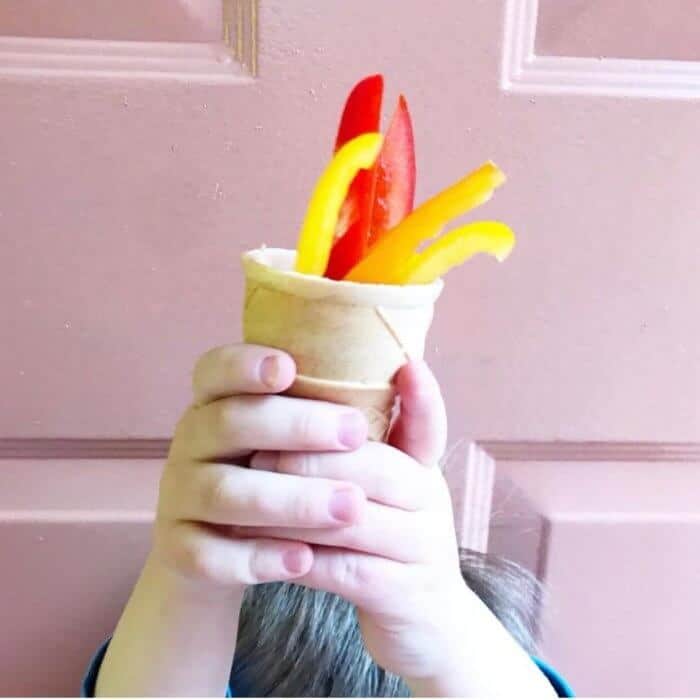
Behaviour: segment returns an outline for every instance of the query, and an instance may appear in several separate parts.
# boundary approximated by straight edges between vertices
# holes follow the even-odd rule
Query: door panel
[[[0,555],[3,565],[3,594],[0,610],[4,633],[0,639],[0,694],[12,696],[76,696],[80,679],[95,648],[112,632],[148,550],[161,460],[85,460],[0,460]]]
[[[52,6],[53,22],[36,23],[17,13],[16,0],[0,0],[0,229],[2,233],[0,400],[0,561],[28,552],[26,565],[13,574],[9,612],[19,639],[37,638],[47,617],[82,620],[70,658],[43,661],[68,670],[60,678],[11,680],[36,693],[67,693],[80,656],[110,627],[147,548],[147,530],[160,466],[174,423],[189,399],[189,373],[196,356],[213,345],[238,340],[242,294],[240,251],[260,244],[293,246],[309,193],[331,148],[345,91],[361,76],[381,70],[387,76],[388,111],[401,90],[412,108],[418,153],[419,202],[489,157],[504,167],[510,182],[477,216],[500,218],[514,225],[519,243],[506,265],[479,258],[449,277],[426,352],[445,390],[452,440],[475,439],[517,487],[517,497],[494,502],[491,547],[514,555],[546,577],[558,612],[543,628],[546,649],[581,689],[594,694],[700,692],[698,677],[680,667],[697,623],[672,611],[661,664],[639,626],[678,573],[678,599],[688,604],[696,572],[686,555],[698,536],[692,503],[699,457],[700,396],[700,257],[697,253],[696,132],[700,71],[689,48],[671,56],[651,53],[644,24],[613,36],[605,31],[606,3],[587,4],[585,29],[572,0],[569,13],[548,0],[462,0],[334,3],[233,0],[212,3],[200,18],[163,19],[161,2],[106,4],[78,21]],[[449,472],[457,506],[456,521],[463,542],[482,547],[494,466],[486,456]],[[596,643],[577,602],[585,592],[620,641],[617,651]],[[664,46],[684,35],[683,16],[673,2],[664,16]],[[654,572],[641,538],[664,550],[664,570]],[[33,663],[25,646],[14,645],[7,668]],[[640,577],[652,578],[648,597],[624,595]],[[643,659],[645,674],[623,673],[604,660],[615,653],[623,670]],[[646,511],[635,501],[658,491],[668,499]],[[586,569],[579,579],[572,576],[577,549],[585,553]],[[511,527],[509,519],[521,511],[529,521],[525,533]],[[49,593],[43,584],[53,576],[60,583]],[[97,552],[86,565],[80,551]],[[104,562],[120,561],[119,574]]]
[[[696,593],[700,586],[700,561],[697,556],[700,528],[697,495],[700,485],[699,463],[562,461],[500,461],[494,513],[501,514],[491,532],[489,550],[509,555],[540,574],[548,597],[541,623],[543,653],[567,675],[578,695],[642,696],[692,696],[700,686],[700,673],[694,659],[700,640],[697,623],[700,611]]]
[[[536,50],[539,55],[569,56],[696,61],[700,58],[697,42],[697,34],[700,29],[700,7],[685,0],[637,0],[633,6],[623,0],[539,0]]]
[[[480,259],[452,278],[441,301],[429,352],[446,389],[453,435],[470,434],[484,439],[689,440],[698,427],[700,319],[686,307],[696,295],[700,269],[694,230],[700,207],[694,194],[696,106],[688,101],[510,95],[499,87],[502,3],[448,3],[432,15],[436,41],[425,47],[422,3],[405,4],[402,33],[393,32],[394,12],[376,12],[373,3],[320,4],[312,11],[264,2],[259,9],[260,75],[257,82],[214,86],[143,78],[83,82],[57,79],[36,89],[24,79],[2,81],[4,140],[0,202],[9,274],[0,281],[2,312],[14,340],[1,348],[1,380],[18,403],[0,407],[0,434],[7,437],[164,437],[187,398],[187,373],[194,357],[208,345],[238,337],[241,294],[239,251],[259,243],[293,245],[309,191],[329,151],[343,93],[356,77],[374,69],[387,72],[390,92],[406,91],[415,117],[421,199],[487,157],[497,160],[510,176],[510,184],[478,214],[511,221],[519,233],[519,245],[507,266]],[[46,347],[62,360],[59,372],[42,359]],[[80,410],[99,394],[101,411]],[[405,46],[418,47],[415,61],[405,58]],[[41,394],[26,389],[33,382],[46,388]],[[655,407],[664,406],[666,420],[659,420]],[[479,395],[478,406],[464,399]]]
[[[217,41],[222,35],[222,0],[120,0],[119,4],[106,0],[4,0],[0,5],[0,35],[9,36],[142,41]]]

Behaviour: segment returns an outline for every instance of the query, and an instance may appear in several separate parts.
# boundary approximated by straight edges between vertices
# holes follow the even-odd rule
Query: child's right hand
[[[346,451],[358,448],[367,438],[367,423],[360,411],[342,406],[274,395],[290,387],[296,372],[293,360],[283,352],[251,345],[233,345],[214,349],[203,356],[195,367],[193,379],[194,402],[178,424],[161,481],[153,554],[165,565],[187,579],[203,586],[244,589],[247,584],[294,579],[308,573],[314,558],[309,544],[294,541],[245,537],[245,527],[341,528],[356,521],[366,501],[363,491],[355,484],[331,480],[313,479],[249,469],[245,465],[249,456],[255,451]]]

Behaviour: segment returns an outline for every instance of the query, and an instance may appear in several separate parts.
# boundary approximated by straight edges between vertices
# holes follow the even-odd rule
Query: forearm
[[[144,568],[114,633],[98,676],[96,687],[96,696],[223,696],[226,689],[235,646],[242,591],[212,591],[191,584],[167,568],[152,555]]]
[[[467,599],[461,611],[453,611],[446,623],[450,625],[451,631],[446,642],[439,671],[426,677],[406,679],[413,695],[417,697],[488,697],[544,698],[557,696],[551,685],[529,656],[517,643],[480,600],[467,590]]]

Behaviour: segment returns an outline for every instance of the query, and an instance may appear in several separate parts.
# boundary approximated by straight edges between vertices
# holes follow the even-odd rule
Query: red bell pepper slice
[[[402,221],[413,209],[416,173],[413,133],[410,115],[405,98],[401,94],[389,127],[382,150],[374,167],[369,170],[359,172],[352,184],[340,213],[336,229],[336,240],[331,252],[325,276],[337,280],[341,279],[366,256],[369,247],[387,231]],[[378,131],[384,80],[380,74],[366,78],[355,86],[347,100],[336,139],[336,150],[348,139],[370,130]]]
[[[373,207],[369,233],[369,242],[370,246],[384,233],[397,225],[413,210],[416,176],[416,167],[413,132],[411,118],[405,98],[401,95],[394,113],[375,167],[377,171]]]
[[[336,138],[335,151],[339,150],[345,143],[364,133],[379,131],[381,109],[383,90],[383,77],[380,73],[365,78],[356,85],[349,94],[345,104]]]

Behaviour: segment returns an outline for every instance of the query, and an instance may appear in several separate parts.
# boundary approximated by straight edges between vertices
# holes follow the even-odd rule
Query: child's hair
[[[234,671],[237,679],[255,696],[328,697],[407,697],[411,694],[402,679],[379,668],[364,648],[354,607],[335,595],[303,588],[290,583],[258,585],[248,590],[241,615]],[[541,587],[535,577],[519,565],[500,557],[469,551],[460,551],[462,575],[469,588],[481,599],[521,645],[531,654],[535,649],[536,620],[541,600]]]

